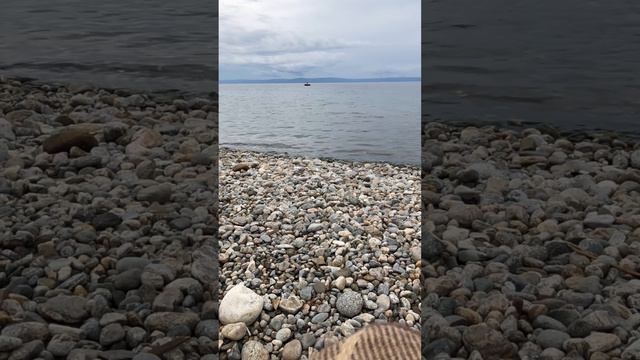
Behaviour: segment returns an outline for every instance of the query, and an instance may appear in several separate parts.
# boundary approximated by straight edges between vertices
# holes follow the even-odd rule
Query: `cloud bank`
[[[220,80],[335,76],[352,78],[398,76],[420,76],[420,4],[419,0],[329,0],[315,1],[293,0],[220,0],[219,42],[220,46]]]

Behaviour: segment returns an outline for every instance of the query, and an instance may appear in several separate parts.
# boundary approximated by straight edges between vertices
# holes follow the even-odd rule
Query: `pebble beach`
[[[530,359],[559,360],[563,359],[624,360],[640,359],[640,159],[639,142],[614,135],[581,132],[563,133],[546,126],[542,129],[458,126],[432,122],[423,125],[422,193],[423,209],[423,275],[422,301],[423,357],[427,359]]]
[[[209,99],[156,97],[125,90],[98,89],[80,85],[37,84],[29,81],[1,78],[0,88],[0,359],[145,359],[217,359],[218,322],[217,317],[216,222],[217,104]]]
[[[416,167],[396,166],[382,163],[357,163],[307,158],[280,154],[220,149],[220,298],[219,317],[221,322],[220,359],[264,360],[273,359],[308,359],[310,354],[351,334],[370,323],[379,322],[398,322],[420,330],[420,169]]]

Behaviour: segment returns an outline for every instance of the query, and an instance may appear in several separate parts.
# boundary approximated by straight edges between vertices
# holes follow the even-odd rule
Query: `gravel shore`
[[[354,163],[233,150],[221,149],[220,166],[220,283],[221,359],[307,359],[312,352],[353,333],[369,323],[395,321],[420,329],[420,172],[418,168],[375,163]]]
[[[624,360],[640,359],[640,148],[636,142],[609,135],[582,134],[566,137],[550,128],[509,130],[492,127],[457,127],[434,122],[423,125],[423,270],[422,306],[423,356],[427,359],[557,359]]]
[[[216,213],[215,190],[217,148],[216,139],[217,105],[206,99],[164,99],[122,90],[95,89],[84,86],[42,84],[2,79],[0,87],[0,359],[216,359],[217,337]]]

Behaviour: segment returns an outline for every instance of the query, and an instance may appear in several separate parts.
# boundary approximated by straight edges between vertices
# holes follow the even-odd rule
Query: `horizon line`
[[[227,80],[220,79],[218,83],[282,83],[315,82],[360,82],[389,81],[387,82],[396,81],[421,81],[421,76],[414,76],[412,77],[384,77],[362,78],[353,78],[331,77],[320,77],[308,78],[300,77],[302,78],[268,79],[225,79]]]

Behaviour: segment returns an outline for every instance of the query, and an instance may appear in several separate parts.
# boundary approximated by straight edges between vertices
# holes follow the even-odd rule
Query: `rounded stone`
[[[339,313],[344,316],[350,318],[359,315],[362,309],[364,302],[361,295],[359,293],[352,291],[348,291],[338,296],[336,303],[336,308]]]
[[[301,357],[302,353],[302,345],[300,341],[296,339],[291,341],[284,345],[282,352],[282,360],[297,360]]]
[[[247,326],[243,321],[238,323],[229,324],[222,327],[221,335],[225,338],[236,341],[242,339],[248,332]]]
[[[263,298],[240,283],[229,290],[224,296],[219,307],[219,319],[224,324],[243,322],[248,325],[252,324],[258,317],[262,311],[263,303]]]
[[[112,323],[104,327],[101,331],[99,341],[102,346],[108,346],[117,342],[121,340],[125,337],[125,331],[121,324],[116,323]]]
[[[244,360],[268,360],[270,359],[268,351],[265,348],[259,341],[251,340],[247,342],[242,346],[241,359]]]

